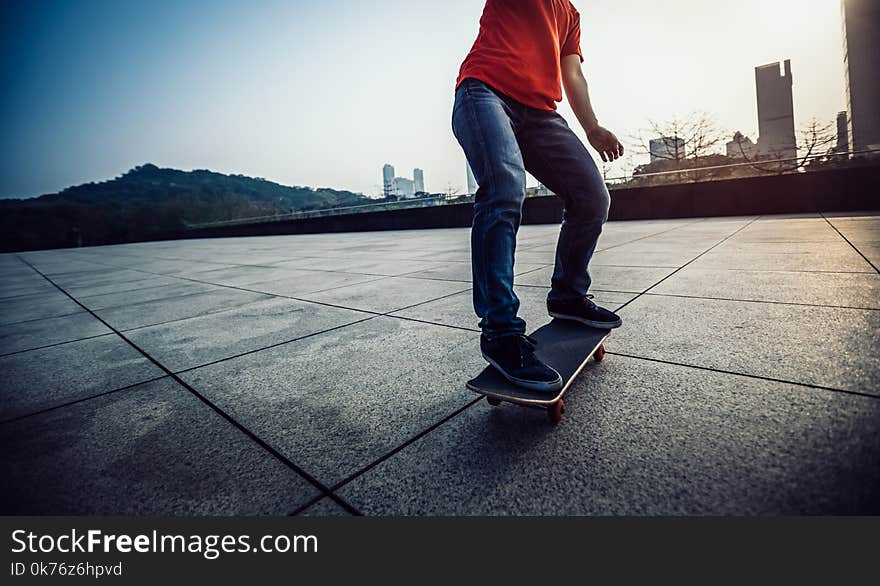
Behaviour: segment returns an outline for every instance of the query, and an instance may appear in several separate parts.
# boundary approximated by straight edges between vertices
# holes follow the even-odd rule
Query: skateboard
[[[570,320],[554,319],[529,335],[538,341],[534,351],[540,359],[557,370],[563,379],[563,387],[554,393],[530,390],[515,385],[509,381],[492,366],[488,366],[477,376],[466,383],[467,388],[486,397],[488,403],[494,407],[506,402],[532,408],[545,409],[551,422],[556,423],[560,421],[564,412],[563,396],[591,357],[598,361],[604,360],[605,354],[604,342],[611,330],[593,328]]]

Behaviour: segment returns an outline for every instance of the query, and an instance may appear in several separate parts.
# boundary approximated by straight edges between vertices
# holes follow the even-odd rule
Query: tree
[[[448,181],[447,188],[444,193],[447,200],[455,197],[459,192],[461,188],[455,187]]]
[[[761,162],[762,155],[747,153],[742,146],[742,141],[737,141],[742,159],[749,163],[752,168],[768,173],[782,173],[794,171],[807,165],[812,159],[829,155],[832,151],[836,142],[836,126],[834,122],[823,123],[818,119],[814,117],[798,131],[798,144],[797,149],[799,154],[794,160],[771,162]],[[772,159],[777,158],[773,152],[762,156]]]
[[[677,115],[666,121],[648,120],[649,128],[640,130],[636,136],[632,136],[631,140],[635,147],[636,151],[651,155],[655,158],[679,162],[689,158],[697,158],[709,155],[717,145],[723,141],[723,135],[719,129],[713,117],[705,112],[694,111],[685,115]],[[651,139],[662,141],[664,149],[651,151],[650,143]],[[646,140],[645,133],[650,135]]]

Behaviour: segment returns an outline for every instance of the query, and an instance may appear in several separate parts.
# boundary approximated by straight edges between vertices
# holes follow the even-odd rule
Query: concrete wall
[[[875,166],[685,184],[612,190],[611,220],[624,220],[837,211],[880,210],[880,166]],[[306,219],[190,230],[189,237],[214,237],[405,229],[470,227],[473,203],[431,207]],[[561,200],[555,196],[526,198],[523,208],[523,224],[560,223],[562,215]]]

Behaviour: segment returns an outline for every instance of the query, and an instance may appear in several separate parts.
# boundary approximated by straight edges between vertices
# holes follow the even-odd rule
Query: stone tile
[[[83,311],[82,307],[54,287],[53,290],[46,293],[22,296],[4,299],[0,299],[0,324],[8,324],[72,314]]]
[[[184,373],[180,375],[197,390],[330,487],[472,400],[474,395],[465,389],[464,383],[485,365],[479,351],[476,333],[381,316],[364,322]]]
[[[383,279],[334,289],[317,293],[300,295],[303,299],[336,305],[348,308],[383,313],[397,310],[465,290],[469,289],[469,284],[458,282],[421,279],[404,277],[390,277]]]
[[[0,299],[5,299],[27,297],[58,292],[58,289],[41,277],[37,276],[35,277],[29,277],[9,279],[4,279],[0,284]]]
[[[621,311],[625,326],[616,331],[614,349],[624,353],[674,362],[880,395],[880,354],[868,351],[880,336],[880,311],[802,306],[657,296],[642,296]]]
[[[119,306],[96,310],[95,313],[114,327],[121,331],[134,329],[236,308],[258,301],[268,299],[269,295],[227,288],[219,288],[213,291]]]
[[[880,418],[880,400],[609,355],[603,363],[590,365],[567,396],[565,418],[553,427],[543,413],[510,405],[493,408],[481,401],[340,489],[337,493],[367,515],[731,515],[876,514],[880,509],[880,444],[876,440]]]
[[[279,266],[236,266],[229,268],[223,268],[200,272],[189,276],[200,282],[248,288],[250,284],[291,277],[295,274]]]
[[[205,315],[155,326],[138,329],[125,333],[132,341],[166,367],[175,372],[292,340],[367,318],[372,314],[279,298],[272,298],[249,304],[237,309]]]
[[[856,220],[845,220],[833,219],[832,223],[849,241],[853,243],[872,242],[876,243],[880,242],[880,218],[864,218]]]
[[[591,292],[598,290],[639,293],[653,286],[662,279],[676,270],[675,268],[664,268],[626,267],[595,265],[590,264],[590,272],[592,279]],[[547,267],[519,276],[515,278],[515,284],[549,286],[554,268]]]
[[[880,275],[865,273],[837,273],[701,269],[691,264],[653,289],[650,293],[745,300],[811,304],[880,309]]]
[[[695,248],[691,246],[681,247],[648,245],[642,242],[630,244],[595,253],[591,261],[591,266],[597,266],[652,267],[676,268],[684,265],[691,261],[710,247]]]
[[[518,248],[515,254],[516,262],[519,263],[524,263],[532,265],[538,264],[551,265],[555,264],[555,250],[546,250],[542,252],[536,252],[532,250],[522,250]]]
[[[8,354],[37,348],[111,333],[110,329],[85,311],[72,315],[48,318],[37,320],[0,326],[0,355]]]
[[[317,495],[316,489],[178,384],[168,378],[0,426],[0,437],[5,448],[0,455],[5,478],[3,514],[50,515],[284,515]]]
[[[100,284],[86,284],[81,286],[63,287],[67,292],[77,299],[85,299],[90,297],[115,293],[123,293],[137,291],[162,286],[175,285],[181,283],[180,279],[171,277],[167,277],[142,273],[143,278],[135,281],[115,282]]]
[[[390,315],[422,320],[434,323],[478,330],[479,319],[474,312],[472,300],[472,291],[465,292],[394,313]],[[518,286],[515,291],[520,300],[519,316],[527,322],[527,330],[531,331],[551,320],[546,309],[546,299],[549,288],[533,286]],[[606,308],[613,310],[635,297],[635,294],[628,293],[596,292],[594,301]]]
[[[409,274],[406,277],[415,278],[436,279],[443,280],[458,281],[470,283],[472,280],[472,266],[470,262],[446,262],[431,269]],[[514,274],[521,274],[533,271],[545,267],[544,263],[539,264],[522,262],[516,260],[514,267]]]
[[[108,335],[11,355],[0,358],[0,411],[0,421],[6,420],[159,377],[164,373],[116,335]]]
[[[258,291],[278,295],[295,297],[311,293],[316,293],[335,288],[378,280],[385,277],[374,275],[367,275],[325,271],[286,269],[287,276],[269,281],[253,283],[247,286],[248,290]]]
[[[811,220],[759,220],[744,229],[731,239],[740,242],[837,242],[841,240],[840,236],[827,222],[820,218]]]
[[[141,271],[119,268],[113,268],[101,267],[103,268],[93,270],[72,272],[56,275],[50,275],[51,280],[59,286],[65,289],[69,289],[86,286],[93,287],[97,285],[102,285],[124,283],[134,281],[140,281],[150,276]]]
[[[22,255],[27,261],[41,272],[55,279],[67,274],[83,272],[107,270],[105,266],[91,262],[74,258],[70,255],[66,254],[62,251],[43,251],[39,257],[29,253],[26,253]]]
[[[377,259],[373,252],[360,250],[337,257],[322,256],[281,263],[277,266],[302,269],[314,269],[372,275],[387,276],[394,276],[429,269],[439,265],[435,259],[413,260],[387,259]]]
[[[873,263],[874,268],[880,268],[880,243],[875,244],[869,243],[861,243],[861,242],[856,245],[860,253],[871,263]]]
[[[833,223],[843,220],[875,220],[880,219],[880,210],[868,210],[864,211],[836,212],[826,212],[823,214],[827,219]]]
[[[197,283],[190,281],[177,280],[171,284],[154,286],[148,286],[143,288],[77,298],[83,305],[92,310],[104,309],[186,296],[198,293],[203,293],[222,290],[214,285]]]
[[[700,268],[743,269],[754,270],[822,271],[843,272],[874,272],[869,264],[848,244],[842,240],[838,242],[794,242],[784,243],[727,241],[698,259],[693,266]]]

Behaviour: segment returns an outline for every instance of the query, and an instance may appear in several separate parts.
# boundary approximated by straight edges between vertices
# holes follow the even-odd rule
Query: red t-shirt
[[[456,90],[464,78],[471,77],[476,78],[529,107],[546,110],[556,110],[556,103],[562,100],[560,57],[576,53],[584,61],[580,47],[580,15],[569,0],[487,0],[481,17],[479,34],[472,48],[462,64],[456,84]]]

